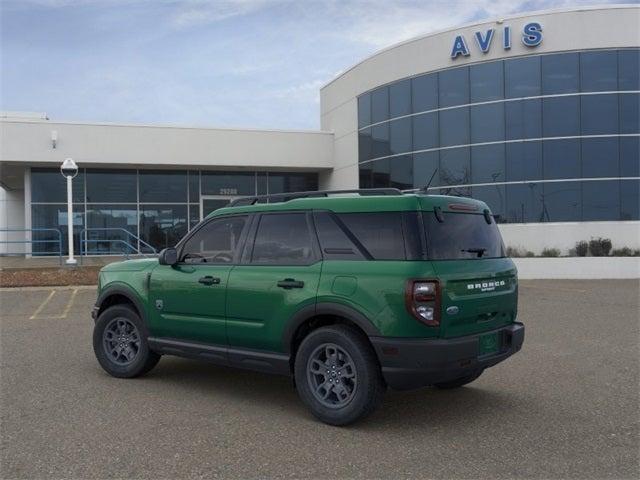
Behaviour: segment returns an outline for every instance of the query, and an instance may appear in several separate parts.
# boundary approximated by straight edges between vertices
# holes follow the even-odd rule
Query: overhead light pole
[[[66,158],[61,166],[61,174],[66,178],[67,186],[67,213],[68,235],[68,258],[65,263],[68,265],[76,265],[77,261],[74,257],[73,226],[73,206],[72,183],[73,178],[78,174],[78,168],[72,158]]]

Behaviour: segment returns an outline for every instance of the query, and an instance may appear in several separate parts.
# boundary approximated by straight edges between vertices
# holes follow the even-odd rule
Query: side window
[[[232,263],[236,252],[241,234],[247,222],[247,216],[237,216],[235,217],[226,217],[213,220],[209,222],[201,228],[191,237],[186,242],[181,253],[181,261],[185,263],[196,264],[219,264]]]
[[[311,234],[305,213],[289,213],[285,214],[265,214],[261,216],[257,230],[252,254],[251,263],[256,264],[285,265],[303,265],[311,263],[313,259],[313,244]]]
[[[400,213],[386,212],[379,213],[358,213],[338,214],[339,218],[371,255],[376,260],[406,260],[405,244],[403,234],[402,217]]]
[[[351,240],[345,232],[341,229],[328,212],[316,212],[314,215],[315,224],[322,250],[323,258],[327,260],[366,260],[362,254],[359,249]]]

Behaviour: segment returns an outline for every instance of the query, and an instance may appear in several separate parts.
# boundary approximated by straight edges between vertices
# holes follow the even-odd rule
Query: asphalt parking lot
[[[184,359],[165,357],[147,377],[124,381],[107,376],[96,363],[91,346],[92,321],[89,314],[96,293],[94,288],[0,290],[1,458],[1,478],[250,478],[263,477],[326,478],[639,478],[639,281],[521,281],[520,318],[528,327],[522,353],[488,371],[470,386],[454,391],[421,390],[412,392],[388,392],[382,409],[364,422],[347,428],[328,427],[314,420],[301,404],[288,379],[217,367]]]

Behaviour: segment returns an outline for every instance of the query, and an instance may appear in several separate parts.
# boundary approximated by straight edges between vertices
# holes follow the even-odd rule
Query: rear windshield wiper
[[[477,255],[478,258],[482,257],[485,252],[488,249],[484,248],[472,248],[468,249],[463,249],[460,251],[465,252],[478,254]]]

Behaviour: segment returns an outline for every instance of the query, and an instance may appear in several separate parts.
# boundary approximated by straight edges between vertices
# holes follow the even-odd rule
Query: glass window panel
[[[578,53],[568,53],[566,54],[545,55],[541,57],[542,80],[542,95],[579,92],[579,58]]]
[[[506,217],[506,221],[510,223],[521,223],[542,222],[542,184],[536,183],[525,184],[506,185],[507,210]]]
[[[377,125],[371,128],[372,136],[372,158],[375,158],[390,155],[389,134],[389,123],[385,123],[380,125]]]
[[[403,80],[390,85],[389,89],[390,105],[390,118],[406,115],[411,113],[411,80]]]
[[[255,195],[255,174],[252,172],[201,172],[202,194],[207,195]]]
[[[138,247],[137,242],[134,236],[137,236],[137,208],[135,203],[128,205],[87,205],[87,242],[84,250],[93,255],[131,253],[135,253]]]
[[[360,162],[368,160],[372,157],[372,147],[373,149],[371,134],[372,128],[366,128],[359,131],[358,136],[359,160]]]
[[[440,176],[442,185],[462,185],[470,183],[470,162],[469,147],[459,148],[444,150],[440,150]]]
[[[505,90],[506,98],[514,98],[540,95],[541,90],[540,81],[540,57],[537,56],[509,60],[505,61]]]
[[[475,249],[482,249],[480,255],[484,258],[497,258],[504,257],[504,251],[503,244],[498,227],[494,222],[487,224],[483,215],[467,213],[445,213],[445,222],[440,222],[430,211],[422,213],[428,247],[428,256],[430,260],[466,260],[479,259],[478,253],[470,250]]]
[[[619,162],[618,137],[610,137],[608,138],[585,138],[581,140],[582,146],[582,178],[608,177],[619,177]]]
[[[349,238],[338,225],[332,216],[327,212],[318,211],[314,213],[314,221],[317,233],[325,260],[365,260],[359,249]]]
[[[625,134],[636,134],[640,133],[640,94],[635,94],[626,93],[619,95],[620,103],[620,133]]]
[[[371,123],[376,123],[389,119],[389,92],[388,87],[382,87],[371,92]]]
[[[492,185],[490,186],[476,186],[472,187],[472,194],[473,198],[483,201],[488,205],[497,222],[501,223],[505,221],[505,214],[506,210],[505,199],[505,185]]]
[[[496,145],[490,145],[471,147],[471,183],[490,183],[503,182],[506,180],[505,167],[505,144],[498,144]]]
[[[339,214],[338,216],[351,232],[375,259],[380,260],[403,260],[406,258],[404,241],[401,216],[396,213],[378,212],[374,213],[353,213]]]
[[[31,199],[32,203],[36,203],[40,202],[47,203],[67,203],[67,195],[66,178],[62,176],[59,169],[31,168]],[[84,169],[79,169],[78,175],[72,179],[72,194],[74,203],[84,203]]]
[[[584,52],[580,53],[581,76],[581,91],[585,92],[592,91],[614,91],[618,90],[617,54],[615,51],[593,51],[591,52]]]
[[[304,213],[292,213],[290,214],[268,214],[262,216],[256,233],[251,262],[258,264],[276,264],[284,265],[307,264],[313,259],[313,244],[310,230]]]
[[[582,218],[583,221],[595,221],[620,220],[620,181],[588,181],[582,182],[583,213]]]
[[[373,183],[372,182],[372,175],[371,162],[366,164],[361,164],[359,167],[359,188],[372,188]]]
[[[640,220],[640,180],[620,180],[621,214],[621,220]]]
[[[576,136],[580,134],[580,130],[579,97],[567,97],[547,98],[543,99],[543,137],[569,136]]]
[[[504,82],[503,61],[496,61],[470,66],[470,100],[472,103],[486,101],[496,100],[504,98]]]
[[[620,143],[620,175],[623,177],[636,177],[640,176],[640,137],[622,137],[619,139]]]
[[[267,195],[268,193],[268,176],[267,172],[257,172],[257,190],[256,194],[259,195]]]
[[[509,140],[527,138],[538,138],[542,137],[542,101],[539,99],[531,99],[527,100],[505,102],[506,128],[506,139]]]
[[[134,170],[127,171],[109,170],[94,170],[88,169],[86,173],[87,195],[87,202],[114,203],[118,203],[137,202],[137,172]]]
[[[187,187],[187,173],[183,171],[147,171],[141,170],[139,173],[139,202],[167,202],[186,203],[188,200]]]
[[[468,67],[462,67],[443,71],[438,73],[439,77],[439,104],[440,108],[445,107],[465,104],[469,103],[469,72]]]
[[[390,122],[390,148],[391,154],[404,153],[412,150],[412,121],[411,117],[401,118]]]
[[[268,177],[268,186],[269,194],[309,191],[313,191],[318,189],[318,183],[317,174],[313,173],[277,173],[269,172]]]
[[[583,135],[612,134],[617,134],[619,129],[618,126],[618,95],[586,95],[581,97],[581,129]]]
[[[469,107],[463,107],[439,112],[439,121],[440,147],[469,144]]]
[[[438,125],[438,112],[433,112],[430,113],[413,116],[413,150],[418,150],[436,148],[438,147],[439,134]]]
[[[372,188],[384,188],[389,187],[390,181],[390,159],[375,160],[371,165],[372,171]]]
[[[471,107],[471,143],[478,143],[504,140],[505,136],[505,112],[503,103],[480,105]]]
[[[200,196],[200,191],[199,182],[200,184],[199,176],[199,171],[189,171],[189,202],[199,202]]]
[[[411,81],[412,85],[412,111],[416,113],[436,109],[438,108],[438,78],[436,73],[414,77]]]
[[[409,189],[413,187],[413,161],[411,155],[403,155],[401,156],[390,158],[390,187],[401,189]]]
[[[580,161],[580,140],[576,139],[566,139],[562,140],[543,141],[543,171],[545,179],[580,178],[581,174]]]
[[[463,186],[459,186],[457,187],[441,187],[438,194],[443,195],[455,196],[466,197],[471,197],[471,187]]]
[[[434,174],[433,179],[431,182],[431,187],[440,186],[439,163],[439,154],[438,150],[433,152],[429,152],[417,153],[413,155],[413,188],[425,187]]]
[[[187,205],[140,205],[140,223],[139,225],[141,238],[159,251],[164,248],[175,246],[180,239],[187,233],[188,216]]]
[[[52,231],[48,231],[32,232],[32,253],[35,255],[58,255],[61,241],[62,252],[63,256],[68,254],[68,237],[67,232],[68,224],[67,205],[31,205],[31,213],[32,229],[44,228],[49,229],[56,229],[61,233],[59,235]],[[73,232],[74,252],[80,253],[80,233],[84,226],[84,205],[73,205]],[[8,244],[7,249],[15,251],[19,248],[24,248],[23,244]]]
[[[361,95],[358,99],[358,126],[363,127],[371,124],[371,97],[369,93]]]
[[[620,50],[618,53],[618,90],[640,90],[640,50],[635,49],[633,50]]]
[[[189,230],[193,229],[200,221],[200,205],[198,204],[190,204],[189,207]]]
[[[549,182],[543,184],[543,221],[555,222],[574,221],[580,221],[582,216],[581,213],[581,182]]]
[[[506,157],[506,173],[507,181],[539,180],[543,178],[543,161],[542,142],[537,141],[535,142],[527,142],[509,143],[505,145]]]
[[[234,216],[209,221],[204,225],[187,240],[184,245],[181,252],[181,261],[185,263],[226,264],[232,263],[238,248],[241,235],[248,217],[244,216]]]

